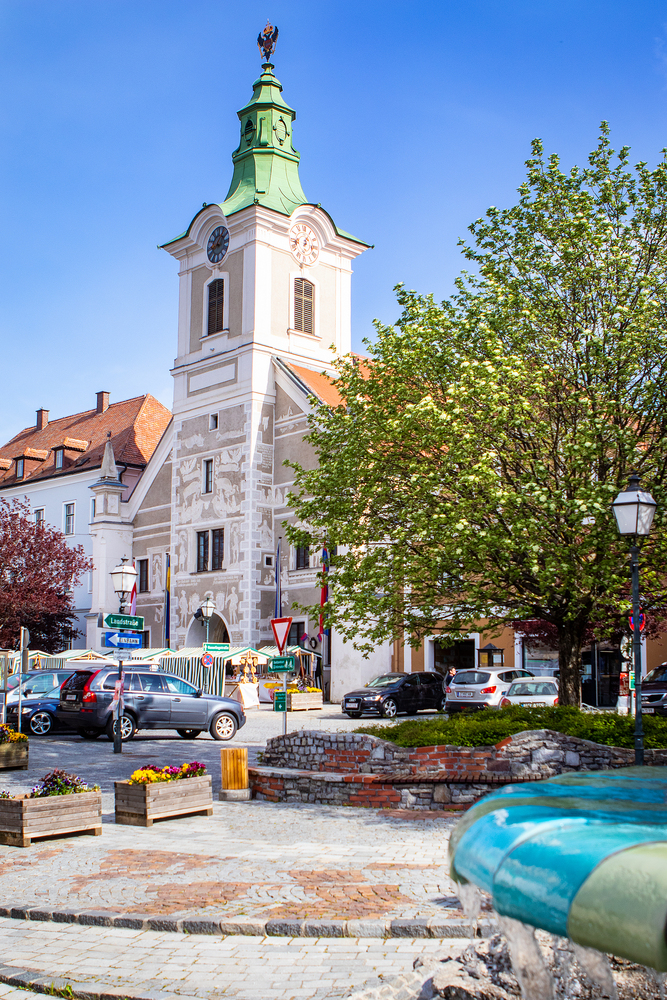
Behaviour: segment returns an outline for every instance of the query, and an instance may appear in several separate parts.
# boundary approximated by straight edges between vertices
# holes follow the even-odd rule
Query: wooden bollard
[[[219,800],[249,800],[251,796],[251,791],[249,787],[248,764],[248,755],[247,748],[229,747],[231,748],[221,748],[221,790],[219,794]]]

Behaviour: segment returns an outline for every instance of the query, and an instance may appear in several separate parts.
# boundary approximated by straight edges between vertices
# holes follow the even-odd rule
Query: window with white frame
[[[56,448],[54,452],[55,469],[58,470],[62,469],[64,464],[64,450],[61,448]]]
[[[224,329],[224,279],[216,279],[208,284],[208,314],[207,335],[211,335],[215,333],[220,332]]]
[[[310,552],[308,546],[297,546],[295,550],[295,568],[298,570],[310,568]]]
[[[213,431],[218,429],[218,425],[219,419],[218,413],[213,413],[209,415],[209,431]]]
[[[304,278],[296,277],[294,280],[294,329],[305,333],[314,334],[314,286],[311,282]]]
[[[197,532],[197,573],[219,570],[223,568],[224,556],[224,528],[209,530]]]
[[[45,508],[39,508],[34,510],[34,519],[36,525],[44,525],[45,517]]]
[[[24,475],[24,458],[16,458],[16,479],[23,479]]]
[[[64,504],[63,518],[64,524],[64,535],[71,535],[75,533],[75,502]]]

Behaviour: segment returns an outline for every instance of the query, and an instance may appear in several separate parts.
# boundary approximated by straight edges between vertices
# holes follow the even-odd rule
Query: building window
[[[21,480],[24,476],[24,459],[19,457],[16,461],[16,478]]]
[[[218,279],[208,284],[208,323],[207,334],[210,335],[223,331],[224,293],[224,280]]]
[[[44,508],[34,510],[34,516],[35,524],[39,525],[43,525],[45,520],[45,512]]]
[[[91,521],[95,518],[96,508],[96,500],[93,496],[93,498],[91,498],[90,507],[90,517]]]
[[[296,560],[295,567],[297,570],[310,568],[310,554],[308,546],[296,547]]]
[[[293,622],[290,628],[286,645],[293,646],[299,645],[299,641],[305,633],[305,622]]]
[[[271,554],[264,554],[264,566],[267,568],[273,568],[274,562],[274,556]]]
[[[55,454],[55,469],[58,470],[63,468],[64,452],[62,448],[57,448],[59,449],[55,449],[54,456]]]
[[[208,494],[213,492],[213,459],[204,460],[203,467],[203,493]]]
[[[314,329],[314,287],[312,283],[305,279],[301,278],[295,278],[294,291],[294,327],[296,330],[312,334]]]
[[[209,430],[213,431],[218,429],[218,413],[214,413],[209,415]]]
[[[218,570],[222,568],[224,553],[224,529],[214,529],[211,533],[211,555],[212,553],[211,566],[211,570]]]
[[[70,535],[74,534],[75,514],[75,503],[69,503],[64,505],[64,535]]]
[[[208,570],[209,566],[209,531],[197,532],[197,572],[204,572]]]
[[[143,648],[149,649],[151,648],[150,639],[150,630],[146,630],[141,633],[142,637],[142,642]]]
[[[139,586],[138,588],[139,592],[144,593],[149,591],[148,568],[149,563],[148,559],[140,559],[138,562],[138,576]]]

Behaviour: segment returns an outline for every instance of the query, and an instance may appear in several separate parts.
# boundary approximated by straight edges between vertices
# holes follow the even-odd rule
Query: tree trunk
[[[559,653],[559,705],[581,707],[581,674],[580,670],[581,658],[581,650],[583,643],[583,630],[578,627],[576,623],[568,622],[558,627],[559,639],[558,647]]]

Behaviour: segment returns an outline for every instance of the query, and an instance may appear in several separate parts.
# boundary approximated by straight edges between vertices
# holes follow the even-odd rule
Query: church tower
[[[183,234],[162,247],[180,262],[178,349],[172,373],[174,378],[171,554],[172,632],[175,647],[201,645],[202,629],[194,613],[209,595],[218,609],[211,624],[211,640],[256,645],[270,641],[274,594],[274,556],[281,523],[290,517],[285,501],[292,473],[282,465],[285,456],[308,462],[309,450],[304,440],[310,378],[330,369],[333,357],[351,350],[351,264],[369,245],[340,230],[322,206],[307,201],[299,177],[299,155],[293,144],[294,111],[286,103],[270,57],[274,46],[265,45],[266,58],[249,102],[239,111],[240,141],[232,155],[233,175],[227,196],[221,204],[204,204]],[[315,553],[295,559],[283,541],[283,591],[308,603],[319,566]]]

